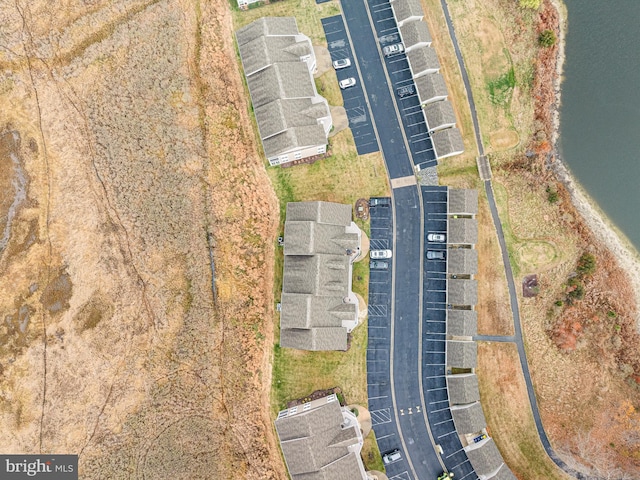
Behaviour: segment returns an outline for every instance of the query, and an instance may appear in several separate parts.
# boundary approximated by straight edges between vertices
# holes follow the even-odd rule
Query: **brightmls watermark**
[[[0,480],[34,479],[53,480],[78,480],[78,455],[0,455]]]

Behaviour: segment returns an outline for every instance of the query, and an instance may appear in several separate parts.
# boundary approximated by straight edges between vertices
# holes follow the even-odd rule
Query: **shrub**
[[[581,277],[590,276],[595,272],[596,268],[596,260],[594,255],[589,253],[584,253],[578,261],[577,269],[578,273]]]
[[[568,297],[572,299],[580,300],[584,298],[585,292],[584,286],[578,279],[574,277],[569,280],[568,285],[569,286]]]
[[[557,300],[555,303],[555,305],[559,307],[563,306],[564,302],[561,300]]]
[[[547,29],[540,33],[538,40],[540,46],[547,48],[552,46],[556,43],[557,39],[554,31]]]
[[[520,6],[524,8],[536,9],[540,8],[541,0],[519,0],[519,2]]]

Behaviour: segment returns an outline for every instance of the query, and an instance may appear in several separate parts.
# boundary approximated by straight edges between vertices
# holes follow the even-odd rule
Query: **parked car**
[[[445,260],[446,256],[445,251],[441,250],[428,250],[426,254],[426,258],[429,260]]]
[[[384,249],[386,250],[370,250],[370,258],[373,259],[388,259],[392,257],[392,251],[388,249]]]
[[[396,92],[398,96],[398,97],[402,98],[414,95],[415,95],[416,92],[415,87],[412,83],[412,85],[408,85],[404,86],[398,88]]]
[[[446,240],[446,236],[445,234],[433,233],[429,233],[427,236],[427,240],[430,242],[435,242],[444,243]]]
[[[340,81],[339,84],[339,85],[341,89],[345,89],[353,86],[357,83],[356,82],[355,78],[351,77]]]
[[[379,260],[371,260],[369,265],[371,270],[387,270],[389,266],[388,262]]]
[[[395,43],[397,44],[389,45],[383,47],[383,54],[387,57],[399,54],[403,52],[404,52],[404,45],[401,43]]]
[[[375,198],[370,198],[369,202],[369,206],[371,207],[378,206],[389,206],[392,200],[388,197],[377,197]]]
[[[381,45],[382,44],[396,42],[400,39],[398,34],[389,34],[383,36],[378,39]]]
[[[349,58],[342,58],[344,59],[340,59],[333,61],[333,66],[335,70],[346,68],[350,66],[351,66],[351,62]]]
[[[389,464],[397,461],[401,459],[403,457],[398,449],[394,449],[394,450],[384,453],[382,457],[383,459],[384,464]]]

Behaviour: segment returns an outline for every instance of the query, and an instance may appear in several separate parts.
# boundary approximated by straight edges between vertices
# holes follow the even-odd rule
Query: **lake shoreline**
[[[563,76],[565,56],[565,42],[567,30],[567,10],[562,0],[551,0],[551,4],[558,14],[559,20],[558,46],[554,79],[554,93],[555,97],[552,106],[552,135],[551,142],[553,150],[548,166],[554,173],[558,181],[563,184],[570,195],[573,205],[595,237],[600,239],[605,246],[616,258],[620,266],[629,276],[634,292],[635,299],[636,327],[640,331],[640,313],[638,309],[640,302],[640,254],[626,237],[600,209],[597,204],[587,193],[577,180],[563,160],[559,146],[561,91]]]

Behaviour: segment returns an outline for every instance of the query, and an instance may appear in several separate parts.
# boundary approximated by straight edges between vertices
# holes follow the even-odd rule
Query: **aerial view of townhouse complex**
[[[310,351],[349,350],[351,334],[368,315],[368,342],[366,346],[368,406],[351,406],[335,393],[306,399],[278,413],[275,425],[290,478],[362,479],[405,478],[514,478],[488,432],[476,379],[477,283],[478,191],[438,186],[437,163],[463,152],[464,146],[430,34],[419,0],[393,0],[372,6],[379,13],[378,26],[362,19],[373,18],[363,5],[353,8],[352,17],[340,15],[322,19],[329,49],[319,49],[299,30],[295,17],[261,17],[236,31],[236,40],[262,146],[270,166],[285,166],[320,161],[327,153],[328,138],[334,127],[327,100],[318,93],[313,76],[330,64],[337,73],[345,104],[356,97],[361,108],[345,109],[357,145],[363,151],[382,150],[393,197],[375,197],[360,206],[370,221],[368,236],[352,219],[354,206],[323,201],[287,202],[283,235],[279,241],[283,253],[282,291],[278,305],[280,320],[279,347]],[[364,440],[373,428],[385,471],[367,470],[360,459]],[[361,261],[369,264],[369,299],[364,299],[353,291],[353,265]],[[384,87],[377,111],[364,99],[380,86]],[[366,30],[353,45],[350,21]],[[408,405],[411,422],[406,421],[400,405]],[[373,132],[359,132],[363,123],[371,124]],[[416,172],[427,170],[431,174],[418,178]],[[404,139],[400,150],[393,144]]]
[[[565,166],[560,139],[561,89],[578,75],[563,63],[577,48],[569,40],[568,11],[604,7],[593,0],[525,0],[97,0],[78,2],[0,1],[0,456],[0,478],[271,480],[628,480],[640,477],[640,263]],[[592,94],[601,114],[622,104],[612,88],[604,98]],[[624,45],[624,27],[604,35],[588,30],[588,37]],[[591,44],[588,64],[605,62]],[[629,59],[616,52],[621,79]]]

